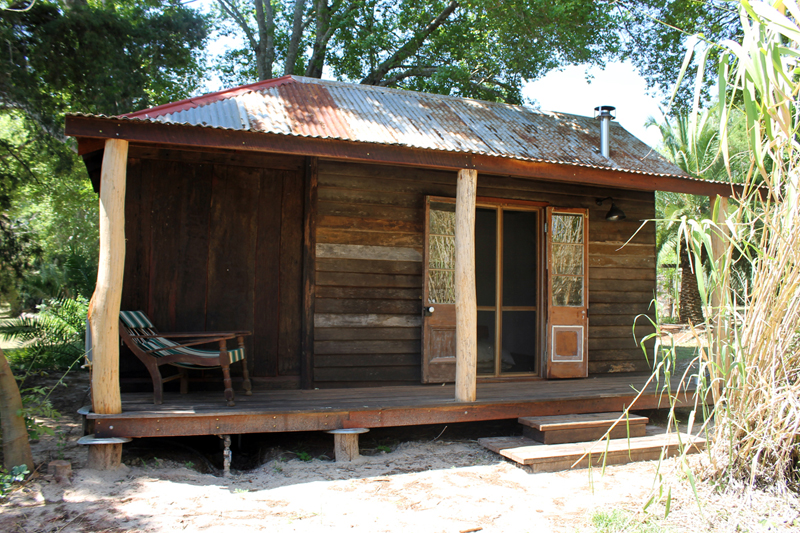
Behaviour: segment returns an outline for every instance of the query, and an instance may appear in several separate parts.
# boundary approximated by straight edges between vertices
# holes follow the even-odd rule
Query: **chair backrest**
[[[158,335],[158,331],[143,311],[120,311],[120,319],[130,336],[128,340],[133,343],[145,352],[156,350],[149,355],[157,358],[182,352],[178,350],[164,349],[178,346],[179,345],[162,337],[140,338],[134,338],[138,335]]]
[[[120,311],[120,318],[125,325],[130,329],[134,329],[141,330],[145,329],[150,330],[155,330],[155,326],[150,321],[144,312],[140,311]]]
[[[137,338],[134,336],[143,335],[157,335],[158,331],[143,311],[120,311],[120,321],[127,331],[128,337],[126,340],[145,352],[154,348],[161,347],[160,345],[154,347],[152,339]],[[167,355],[159,353],[157,356]]]
[[[120,311],[121,326],[120,333],[123,341],[140,359],[150,357],[158,358],[170,355],[180,355],[206,359],[218,359],[220,353],[219,350],[206,350],[191,346],[182,345],[160,336],[157,330],[144,312],[140,311]],[[232,363],[242,360],[245,356],[243,346],[232,350],[226,350]],[[149,336],[143,338],[138,336]],[[210,366],[206,364],[202,366]]]

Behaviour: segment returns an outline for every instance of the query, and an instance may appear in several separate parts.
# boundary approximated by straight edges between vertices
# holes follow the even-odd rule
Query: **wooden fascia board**
[[[454,171],[462,169],[474,169],[482,173],[636,190],[647,191],[664,191],[708,196],[717,195],[727,197],[741,194],[741,187],[670,176],[656,176],[615,170],[545,162],[526,161],[479,154],[427,150],[393,145],[369,144],[337,140],[208,128],[176,124],[169,124],[98,117],[68,116],[66,120],[66,135],[79,138],[79,144],[88,150],[96,144],[92,140],[114,138],[127,140],[131,142],[190,147],[200,147],[309,156],[367,163],[393,164],[423,168]]]

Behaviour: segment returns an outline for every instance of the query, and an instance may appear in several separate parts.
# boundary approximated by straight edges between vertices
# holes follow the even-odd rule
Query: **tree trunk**
[[[2,427],[4,466],[8,470],[24,463],[31,472],[34,467],[33,460],[26,427],[24,417],[17,414],[22,408],[22,403],[18,385],[2,350],[0,348],[0,420]]]
[[[681,279],[680,299],[679,318],[681,323],[691,323],[697,325],[702,324],[704,321],[702,302],[697,281],[697,275],[702,275],[702,265],[690,263],[689,252],[684,242],[680,248],[680,264],[682,272]]]
[[[477,315],[475,261],[475,213],[477,178],[477,171],[468,169],[458,171],[456,199],[455,258],[456,349],[455,401],[460,402],[476,402],[477,329]]]
[[[122,412],[119,381],[119,317],[125,258],[125,220],[124,216],[128,142],[116,139],[106,139],[101,174],[99,221],[100,248],[97,283],[89,307],[89,318],[92,342],[92,407],[96,414],[117,414]]]
[[[330,37],[329,28],[331,12],[326,0],[317,0],[315,8],[315,40],[311,57],[308,64],[305,76],[317,78],[321,78],[327,49],[327,44]]]
[[[270,0],[255,0],[256,19],[258,30],[259,38],[255,52],[256,56],[258,74],[261,80],[267,80],[273,77],[272,69],[275,55],[274,46],[274,22],[273,11]]]
[[[284,70],[284,75],[289,75],[294,73],[295,66],[299,51],[299,46],[302,35],[303,25],[303,17],[305,9],[305,0],[296,0],[294,8],[292,32],[287,52]]]

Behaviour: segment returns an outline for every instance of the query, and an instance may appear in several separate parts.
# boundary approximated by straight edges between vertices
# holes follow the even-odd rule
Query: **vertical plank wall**
[[[455,197],[456,173],[321,161],[318,167],[318,185],[314,343],[314,380],[317,387],[385,385],[420,383],[423,233],[425,195]],[[547,182],[482,174],[478,178],[478,196],[539,201],[562,207],[582,207],[590,209],[589,304],[589,373],[644,371],[649,367],[633,338],[631,327],[637,314],[649,312],[655,289],[655,230],[652,223],[644,227],[625,248],[619,249],[645,219],[654,218],[654,194],[592,187],[577,187]],[[594,200],[611,195],[629,218],[618,223],[604,220],[609,204],[598,207]],[[640,338],[653,331],[644,325],[635,331]]]
[[[126,203],[126,260],[122,304],[123,309],[144,310],[161,331],[250,330],[254,334],[246,338],[249,369],[256,386],[297,387],[299,383],[302,297],[303,177],[300,158],[232,156],[135,148],[129,161]],[[144,375],[142,364],[129,353],[122,355],[121,370],[124,379]],[[215,371],[206,372],[211,387],[221,386]],[[240,375],[240,365],[233,365],[234,379]]]

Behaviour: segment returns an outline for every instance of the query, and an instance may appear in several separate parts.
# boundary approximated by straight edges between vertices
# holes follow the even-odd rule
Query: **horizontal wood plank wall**
[[[424,228],[424,202],[426,194],[455,195],[455,174],[366,165],[353,165],[320,161],[318,167],[318,184],[314,350],[314,375],[316,387],[391,384],[415,384],[420,382],[422,267]],[[427,183],[427,177],[435,175],[440,183]]]
[[[425,195],[455,197],[456,173],[320,161],[318,167],[317,241],[314,334],[314,369],[315,387],[365,386],[383,384],[414,384],[420,382],[421,310]],[[482,174],[478,179],[478,196],[544,202],[563,207],[584,207],[590,210],[590,311],[589,373],[603,373],[647,370],[647,363],[635,342],[631,329],[635,315],[646,312],[655,289],[655,229],[651,223],[642,228],[625,248],[617,250],[641,226],[639,220],[654,218],[654,197],[652,193],[572,186]],[[611,195],[629,218],[618,223],[604,220],[609,204],[598,207],[594,200]],[[635,333],[640,338],[653,330],[641,326]]]
[[[245,158],[242,165],[235,165],[236,158],[229,155],[133,148],[129,166],[126,206],[126,256],[122,309],[145,310],[161,331],[191,331],[244,329],[254,331],[246,340],[249,367],[256,387],[298,387],[299,383],[302,306],[303,182],[301,158]],[[146,389],[150,385],[141,363],[129,353],[121,362],[122,376]],[[223,385],[213,370],[203,373],[212,389]],[[234,379],[241,374],[240,364],[231,366]]]

